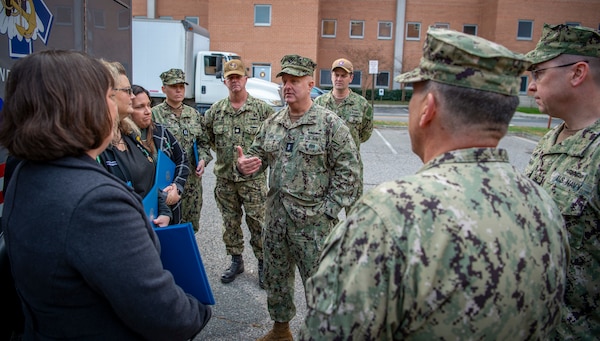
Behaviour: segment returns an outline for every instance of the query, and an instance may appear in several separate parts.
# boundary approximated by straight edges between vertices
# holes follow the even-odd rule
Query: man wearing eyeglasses
[[[194,144],[199,139],[202,134],[202,118],[200,113],[194,108],[183,103],[185,95],[185,86],[189,84],[185,80],[185,75],[183,70],[174,68],[162,73],[160,77],[163,83],[162,90],[166,96],[166,100],[152,108],[152,116],[154,121],[162,124],[174,135],[185,151],[190,161],[190,169],[195,171],[195,176],[189,176],[182,194],[182,220],[186,222],[191,222],[195,231],[199,231],[199,223],[201,210],[203,202],[202,193],[202,184],[201,180],[204,170],[204,160],[199,160]]]
[[[571,250],[565,293],[565,306],[562,312],[562,320],[554,335],[556,340],[575,339],[582,340],[593,339],[600,335],[600,144],[600,33],[588,28],[546,24],[536,48],[526,55],[533,63],[530,69],[533,81],[527,89],[532,93],[541,112],[562,119],[563,123],[547,133],[539,142],[525,171],[526,175],[546,189],[557,203],[566,222]]]

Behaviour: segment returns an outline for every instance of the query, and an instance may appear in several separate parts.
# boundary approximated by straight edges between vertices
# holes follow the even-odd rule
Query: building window
[[[353,79],[351,83],[348,85],[351,87],[361,87],[362,79],[362,72],[358,70],[354,70],[353,73]]]
[[[364,36],[364,21],[350,21],[350,38],[363,38]]]
[[[130,11],[128,10],[121,10],[123,11],[119,11],[118,18],[118,29],[121,30],[127,30],[130,28],[131,22],[131,18]]]
[[[521,76],[520,78],[521,80],[519,93],[521,94],[525,94],[527,93],[528,83],[528,77],[526,76]]]
[[[476,36],[477,34],[477,25],[468,24],[464,24],[466,25],[463,25],[463,33],[474,35]]]
[[[331,38],[335,38],[336,36],[336,28],[337,22],[336,20],[332,20],[324,19],[326,20],[322,20],[322,31],[321,35],[322,37]]]
[[[199,25],[199,17],[195,16],[186,16],[185,19],[187,21],[194,24]]]
[[[517,40],[532,40],[533,34],[533,21],[531,20],[518,20],[518,25]]]
[[[331,86],[333,85],[331,79],[331,71],[328,69],[320,69],[320,76],[319,74],[320,84],[322,86]]]
[[[105,18],[104,11],[102,10],[93,10],[93,14],[94,26],[96,28],[105,28]]]
[[[568,20],[565,24],[568,26],[574,27],[578,27],[581,26],[580,22],[569,22]]]
[[[390,73],[387,71],[382,71],[376,75],[376,79],[375,86],[379,88],[389,88]]]
[[[159,16],[159,19],[172,20],[173,20],[173,17],[171,16]]]
[[[254,10],[254,25],[257,26],[270,26],[271,24],[271,5],[255,5]]]
[[[406,40],[420,40],[421,23],[415,22],[407,22],[406,27]]]
[[[59,6],[56,8],[55,17],[55,23],[58,25],[63,25],[68,26],[72,25],[73,21],[73,17],[72,8],[70,7]]]
[[[435,23],[433,26],[437,28],[449,29],[450,27],[449,23]]]
[[[393,23],[388,21],[382,21],[378,23],[378,39],[385,39],[389,40],[392,39]]]

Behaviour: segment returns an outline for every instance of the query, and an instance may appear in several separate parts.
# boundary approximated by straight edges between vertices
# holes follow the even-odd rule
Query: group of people
[[[304,340],[357,339],[366,340],[439,339],[468,339],[485,340],[512,339],[595,340],[600,334],[600,50],[600,32],[588,28],[545,24],[537,47],[526,55],[517,54],[493,42],[446,29],[429,28],[420,64],[415,70],[396,76],[396,82],[413,84],[408,126],[413,151],[425,164],[416,174],[379,185],[359,199],[344,222],[336,226],[326,239],[316,272],[305,282],[308,311],[299,339]],[[542,112],[565,121],[540,139],[525,170],[521,172],[509,164],[506,151],[498,147],[518,104],[520,77],[525,70],[531,71],[532,81],[528,88]]]
[[[600,33],[589,28],[546,24],[536,49],[524,56],[483,38],[445,29],[429,28],[418,68],[395,77],[396,82],[412,84],[408,128],[412,149],[425,165],[415,174],[382,184],[364,194],[360,144],[368,140],[373,130],[373,110],[367,101],[349,89],[354,69],[349,59],[339,58],[331,66],[332,91],[312,101],[310,96],[316,64],[309,58],[293,54],[281,58],[282,93],[287,105],[278,112],[246,92],[246,69],[241,59],[226,62],[223,71],[229,96],[213,104],[203,116],[183,103],[186,82],[182,71],[174,68],[160,75],[167,100],[151,109],[149,95],[141,86],[131,86],[122,67],[75,52],[40,52],[16,62],[8,79],[0,133],[0,142],[20,163],[8,174],[2,223],[17,288],[26,318],[25,335],[31,338],[136,339],[190,339],[210,320],[210,309],[182,291],[160,264],[159,244],[139,200],[151,189],[157,150],[163,150],[177,165],[175,181],[159,194],[159,214],[153,222],[159,226],[190,220],[198,231],[202,201],[201,177],[215,152],[215,199],[223,218],[223,242],[232,262],[220,278],[228,284],[244,271],[242,222],[243,214],[251,234],[250,243],[259,266],[258,285],[267,291],[267,307],[274,326],[261,340],[294,340],[288,323],[295,317],[294,276],[297,267],[305,289],[308,312],[298,338],[302,340],[358,339],[365,340],[436,339],[593,339],[600,335],[600,148]],[[497,148],[519,103],[520,76],[528,69],[533,77],[529,88],[542,112],[564,121],[540,140],[524,173],[510,165],[506,150]],[[342,222],[337,219],[343,208],[347,212]],[[71,93],[77,85],[81,94]]]

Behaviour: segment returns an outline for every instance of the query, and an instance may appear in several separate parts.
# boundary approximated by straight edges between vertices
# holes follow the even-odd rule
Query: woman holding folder
[[[156,172],[156,183],[159,190],[167,194],[166,199],[166,203],[171,209],[173,216],[170,224],[173,225],[182,223],[181,198],[187,179],[190,173],[186,154],[182,147],[172,133],[162,125],[152,121],[151,101],[149,92],[141,86],[137,85],[132,85],[132,89],[134,97],[132,101],[133,112],[130,117],[140,130],[139,138],[142,144],[153,156],[157,163]],[[159,156],[165,156],[168,158],[162,158]]]
[[[99,162],[112,174],[120,178],[134,188],[135,192],[143,198],[146,209],[146,213],[151,222],[158,227],[168,226],[173,217],[172,212],[166,202],[166,194],[156,189],[155,184],[156,161],[150,152],[141,143],[139,136],[139,129],[129,116],[133,113],[132,102],[134,96],[125,69],[120,62],[109,62],[102,60],[102,62],[114,78],[115,86],[115,98],[118,108],[119,121],[111,144],[107,148],[99,157]]]
[[[131,187],[105,170],[95,159],[112,141],[113,129],[118,119],[114,79],[99,61],[79,52],[49,50],[35,53],[17,61],[13,66],[6,82],[5,101],[0,118],[0,143],[16,158],[22,160],[7,180],[2,225],[15,286],[21,299],[25,317],[24,340],[191,340],[204,328],[211,316],[211,309],[183,291],[174,281],[170,272],[164,269],[160,256],[160,243],[148,220],[142,219],[144,212],[138,196]]]

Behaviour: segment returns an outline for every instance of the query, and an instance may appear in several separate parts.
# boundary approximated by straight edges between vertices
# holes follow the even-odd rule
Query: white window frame
[[[73,8],[69,6],[57,6],[56,9],[54,16],[54,24],[64,26],[72,26],[73,24]]]
[[[271,5],[263,4],[255,4],[254,7],[254,26],[271,26],[272,18],[272,10]],[[267,22],[257,22],[257,10],[259,10],[260,9],[268,9],[268,18]]]
[[[380,71],[375,77],[375,87],[378,88],[383,88],[388,89],[390,85],[391,73],[388,71]],[[379,84],[379,76],[385,74],[387,74],[387,84]]]
[[[131,24],[131,20],[130,11],[128,10],[120,10],[118,14],[118,30],[127,30],[130,28]]]
[[[517,40],[526,41],[531,41],[533,38],[533,30],[534,24],[533,20],[525,20],[520,19],[518,20],[517,35]],[[530,25],[529,30],[529,35],[521,35],[521,31],[526,30],[526,29],[527,28],[522,25],[526,25],[526,24]]]
[[[351,83],[350,82],[349,87],[354,88],[361,88],[362,86],[362,71],[360,70],[356,70],[356,68],[353,72],[353,79]]]
[[[463,28],[462,32],[464,33],[471,34],[464,31],[467,27],[472,28],[470,27],[474,28],[474,34],[471,35],[477,36],[478,34],[478,25],[476,24],[463,24]]]
[[[450,25],[451,24],[447,23],[436,22],[433,26],[437,28],[439,28],[450,29]]]
[[[103,29],[106,28],[106,21],[105,14],[104,10],[98,9],[94,9],[96,10],[92,10],[92,16],[95,28]]]
[[[319,82],[320,84],[318,85],[323,86],[333,86],[333,84],[331,78],[331,70],[329,69],[320,69]]]
[[[564,23],[566,24],[565,25],[572,27],[580,27],[581,25],[581,23],[580,22],[568,21]]]
[[[324,19],[322,20],[321,29],[321,37],[326,38],[335,38],[337,33],[337,20],[333,19]],[[333,22],[334,29],[333,35],[327,34],[325,34],[324,25],[325,27],[325,22]]]
[[[524,75],[520,77],[521,82],[520,85],[519,94],[523,94],[521,95],[527,94],[528,84],[529,79],[527,75]]]
[[[381,40],[392,40],[393,36],[393,22],[391,21],[379,21],[378,24],[378,39]],[[381,25],[385,25],[389,26],[389,36],[383,36],[381,33]]]
[[[351,20],[349,24],[349,37],[352,39],[363,39],[364,37],[365,25],[365,21],[363,20]],[[352,29],[354,24],[360,24],[361,26],[361,34],[359,35],[353,35],[352,33]]]
[[[406,22],[406,35],[405,39],[407,40],[418,41],[420,40],[421,32],[421,26],[422,28],[421,22]],[[418,32],[418,36],[416,37],[409,37],[409,32],[415,31],[413,30],[409,30],[409,26],[411,26],[411,25],[415,26],[415,30]]]
[[[186,16],[184,19],[191,23],[198,25],[199,25],[200,21],[198,16]]]

